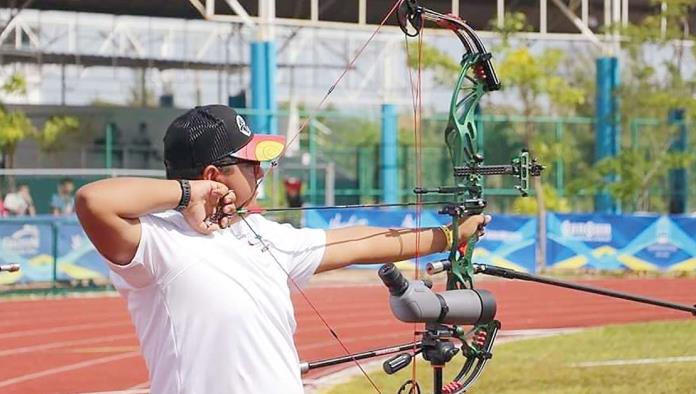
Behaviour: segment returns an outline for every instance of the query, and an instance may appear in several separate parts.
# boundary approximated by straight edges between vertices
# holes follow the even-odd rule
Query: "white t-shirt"
[[[16,215],[25,215],[29,213],[28,209],[29,205],[28,203],[20,193],[16,192],[12,193],[8,193],[4,200],[4,206],[11,214]]]
[[[295,228],[270,221],[259,215],[251,215],[246,219],[270,250],[266,250],[246,224],[241,221],[224,230],[205,236],[193,231],[179,212],[169,211],[140,218],[143,233],[133,261],[125,266],[110,264],[112,282],[126,300],[141,346],[141,350],[148,366],[152,393],[244,393],[303,393],[298,358],[293,339],[296,326],[290,295],[293,288],[288,275],[300,286],[305,286],[319,265],[324,253],[326,236],[324,230]]]

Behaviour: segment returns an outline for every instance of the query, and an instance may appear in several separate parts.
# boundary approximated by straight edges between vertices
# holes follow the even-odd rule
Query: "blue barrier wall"
[[[550,267],[571,269],[580,268],[589,268],[611,270],[620,269],[646,271],[693,271],[696,267],[696,217],[683,216],[631,215],[571,215],[549,214],[548,231],[547,262]]]
[[[486,230],[486,235],[480,240],[474,254],[477,262],[497,265],[529,272],[534,271],[534,259],[536,219],[529,217],[501,215],[496,217],[489,225]],[[342,210],[305,211],[305,226],[319,228],[335,228],[361,224],[366,225],[384,227],[403,227],[412,228],[417,227],[417,216],[415,210],[391,210],[355,209],[351,210],[341,209]],[[448,223],[449,217],[439,214],[435,211],[425,210],[421,215],[419,227],[433,227]],[[419,258],[419,263],[425,263],[436,260],[446,258],[446,253]],[[416,262],[410,260],[411,265]]]
[[[548,232],[547,265],[551,268],[580,269],[659,271],[692,271],[696,269],[696,217],[683,216],[580,214],[548,214]],[[75,217],[57,218],[48,216],[34,218],[0,219],[0,263],[20,263],[20,272],[0,274],[0,284],[80,280],[85,279],[108,279],[108,268],[80,227]],[[507,267],[533,273],[536,235],[536,219],[532,217],[501,215],[495,215],[474,253],[477,262]],[[336,228],[354,225],[367,225],[389,227],[431,227],[446,224],[449,218],[430,210],[423,211],[418,224],[415,210],[340,209],[323,211],[305,211],[304,221],[306,226],[317,228]],[[420,258],[420,264],[447,257],[444,253]],[[414,264],[416,261],[408,261],[403,264]]]
[[[85,279],[106,279],[108,275],[108,269],[102,258],[96,251],[79,224],[75,217],[56,218],[51,216],[40,216],[32,218],[0,219],[0,263],[18,263],[22,267],[19,272],[0,275],[0,284],[54,281],[65,281]]]
[[[547,264],[548,268],[571,269],[625,270],[648,271],[693,271],[696,267],[696,217],[686,216],[581,214],[547,214]],[[534,272],[536,229],[536,218],[521,216],[495,215],[474,253],[477,262],[502,266],[530,272]],[[381,226],[415,227],[416,213],[412,210],[388,210],[375,212],[374,210],[331,210],[305,213],[306,225],[319,228],[332,228],[358,224]],[[448,218],[431,211],[423,211],[421,227],[438,226],[447,222]],[[436,258],[422,258],[423,263]]]

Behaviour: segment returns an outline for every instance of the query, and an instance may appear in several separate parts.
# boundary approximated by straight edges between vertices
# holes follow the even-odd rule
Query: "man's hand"
[[[222,228],[226,228],[230,223],[231,219],[229,215],[234,213],[236,209],[235,203],[237,198],[228,187],[221,183],[208,180],[194,180],[190,181],[191,189],[191,199],[189,205],[182,212],[188,224],[196,231],[202,234],[209,234]]]
[[[467,242],[472,235],[476,234],[480,237],[484,235],[484,228],[491,220],[491,215],[475,215],[469,217],[465,220],[459,224],[459,243],[461,244]]]

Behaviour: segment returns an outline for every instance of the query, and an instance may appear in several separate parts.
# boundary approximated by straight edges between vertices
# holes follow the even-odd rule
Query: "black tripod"
[[[305,373],[313,369],[351,362],[398,352],[412,351],[408,353],[401,353],[383,362],[383,370],[390,375],[399,371],[409,365],[415,356],[422,353],[424,359],[430,362],[433,372],[433,386],[434,394],[443,394],[443,369],[461,350],[449,338],[459,338],[456,328],[436,323],[427,323],[424,331],[418,333],[422,336],[420,341],[391,347],[378,349],[365,352],[318,361],[301,363],[301,372]],[[419,385],[414,380],[408,380],[398,389],[398,394],[421,394]]]
[[[443,394],[443,369],[446,363],[450,361],[460,350],[450,341],[446,338],[454,337],[454,331],[449,327],[429,322],[426,326],[426,330],[422,333],[423,337],[421,344],[421,351],[425,360],[429,361],[433,370],[433,386],[434,394]],[[421,392],[415,385],[417,392]],[[403,392],[400,389],[399,393]]]

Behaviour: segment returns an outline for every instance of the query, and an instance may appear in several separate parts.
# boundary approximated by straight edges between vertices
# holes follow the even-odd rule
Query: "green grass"
[[[549,337],[508,342],[494,347],[494,358],[488,363],[480,379],[467,393],[474,394],[530,394],[544,393],[557,394],[603,393],[614,394],[663,393],[696,393],[696,362],[681,362],[583,368],[572,365],[579,362],[689,356],[696,356],[696,322],[688,321],[636,324],[589,329],[580,332]],[[411,378],[411,367],[389,377],[380,370],[369,372],[382,393],[395,393],[404,381]],[[325,392],[332,394],[359,394],[376,392],[363,375]],[[431,370],[427,363],[419,362],[417,367],[418,377],[423,393],[432,393]],[[446,368],[451,373],[460,366],[453,363]]]

